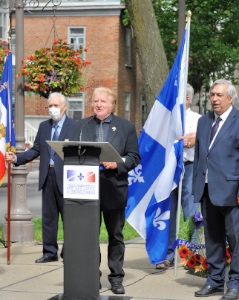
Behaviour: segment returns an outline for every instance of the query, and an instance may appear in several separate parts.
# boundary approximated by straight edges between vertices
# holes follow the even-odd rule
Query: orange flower
[[[186,258],[189,254],[189,248],[188,250],[187,246],[183,245],[179,248],[179,254],[181,258]]]

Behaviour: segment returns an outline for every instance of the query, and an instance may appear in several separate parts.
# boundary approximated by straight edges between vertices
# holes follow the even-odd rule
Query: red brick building
[[[24,57],[32,54],[38,49],[44,47],[50,47],[55,39],[60,38],[68,42],[73,47],[79,47],[80,45],[89,50],[84,53],[84,59],[92,63],[85,68],[85,76],[89,89],[76,95],[68,98],[68,116],[77,119],[88,116],[92,113],[90,100],[93,89],[99,86],[106,86],[112,88],[115,92],[118,98],[116,114],[126,118],[135,123],[138,134],[144,121],[144,108],[141,73],[138,59],[136,53],[136,48],[130,27],[125,27],[122,23],[122,16],[125,5],[119,0],[87,1],[72,1],[62,0],[62,3],[55,10],[49,5],[45,6],[46,2],[40,1],[40,6],[36,9],[24,10]],[[33,93],[26,92],[25,101],[25,126],[26,134],[32,127],[37,129],[40,122],[48,117],[47,100],[38,96]],[[12,23],[13,33],[15,24],[14,14],[13,13]]]

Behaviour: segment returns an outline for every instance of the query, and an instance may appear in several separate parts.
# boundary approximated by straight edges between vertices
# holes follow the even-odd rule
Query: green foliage
[[[190,40],[189,67],[189,81],[193,86],[196,92],[200,91],[203,86],[207,91],[211,81],[221,78],[230,79],[235,85],[239,79],[234,77],[234,72],[239,61],[239,41],[237,32],[239,27],[239,6],[237,0],[227,0],[229,1],[213,0],[204,1],[198,0],[188,0],[186,3],[186,11],[190,10],[192,13],[191,21]],[[169,65],[171,66],[176,56],[177,50],[178,13],[178,0],[152,0],[161,35],[163,40],[166,53]]]

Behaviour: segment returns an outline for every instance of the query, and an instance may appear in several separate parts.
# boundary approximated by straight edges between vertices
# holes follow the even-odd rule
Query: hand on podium
[[[106,169],[117,169],[118,166],[116,162],[100,162],[100,166],[103,166],[105,170]]]

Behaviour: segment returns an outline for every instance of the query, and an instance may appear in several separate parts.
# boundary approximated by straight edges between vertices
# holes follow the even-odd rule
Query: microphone
[[[90,119],[89,117],[89,120],[83,124],[83,127],[82,125],[79,137],[79,141],[81,142],[82,135],[83,129],[89,122],[90,124],[90,121],[96,116],[96,112]]]

